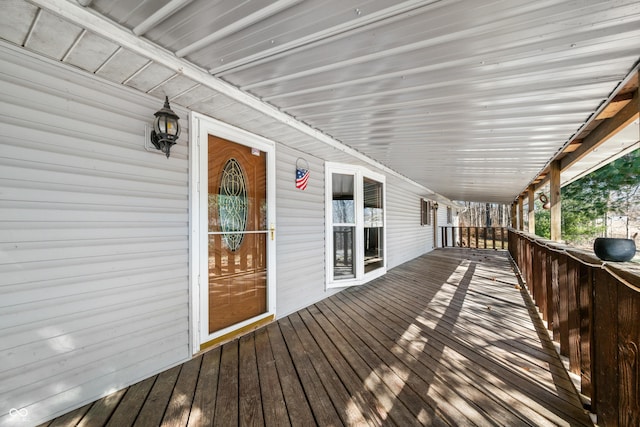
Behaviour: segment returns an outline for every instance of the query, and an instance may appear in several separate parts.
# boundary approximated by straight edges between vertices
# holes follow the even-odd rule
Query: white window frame
[[[326,288],[337,288],[361,285],[385,274],[387,270],[387,243],[386,234],[387,227],[386,200],[386,177],[382,174],[377,173],[360,166],[338,163],[326,162],[325,167],[325,204],[326,248],[325,252],[326,278]],[[334,173],[354,176],[354,195],[355,213],[354,249],[355,278],[334,279],[333,258],[333,200],[332,177]],[[363,181],[365,177],[382,183],[383,213],[383,266],[365,274],[364,257],[364,212],[363,201],[364,197],[363,186]]]

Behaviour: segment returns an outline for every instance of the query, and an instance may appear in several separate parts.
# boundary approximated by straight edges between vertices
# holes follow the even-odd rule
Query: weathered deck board
[[[166,410],[161,424],[166,427],[178,427],[185,426],[188,421],[197,381],[202,361],[202,357],[197,357],[183,364],[172,394],[169,400],[169,404]]]
[[[156,376],[146,379],[127,388],[124,396],[121,400],[107,423],[107,427],[129,426],[133,424],[140,411],[146,399],[158,376]]]
[[[441,249],[391,270],[385,276],[359,288],[351,288],[234,341],[207,352],[187,362],[52,421],[51,425],[100,426],[104,425],[231,426],[261,425],[272,426],[355,425],[359,426],[472,425],[593,426],[527,294],[521,288],[503,251]]]
[[[238,354],[238,340],[229,343],[221,348],[222,350],[216,406],[213,422],[213,427],[231,427],[239,425],[239,386],[238,363],[239,359]]]
[[[262,328],[255,332],[256,355],[258,366],[264,419],[266,427],[277,426],[290,426],[288,415],[281,384],[279,380],[274,358],[267,333],[266,328]]]
[[[202,362],[200,372],[196,386],[188,424],[188,427],[197,427],[203,425],[212,426],[215,410],[215,404],[217,396],[221,349],[215,348],[201,356]]]
[[[159,374],[133,425],[139,427],[156,426],[161,424],[161,420],[170,401],[171,396],[179,374],[183,365],[172,368]]]

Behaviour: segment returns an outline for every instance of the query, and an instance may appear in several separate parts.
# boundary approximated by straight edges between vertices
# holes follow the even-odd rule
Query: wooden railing
[[[442,226],[440,228],[442,247],[460,247],[494,249],[505,249],[508,242],[507,228],[503,227],[474,227]]]
[[[560,349],[560,353],[569,358],[569,370],[581,377],[581,393],[591,398],[591,411],[598,416],[598,426],[640,426],[640,274],[631,270],[628,263],[604,263],[592,254],[538,238],[529,234],[509,229],[509,251],[520,271],[527,288]]]

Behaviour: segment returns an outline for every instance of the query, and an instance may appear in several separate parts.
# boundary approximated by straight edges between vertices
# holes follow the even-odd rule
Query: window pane
[[[363,198],[364,210],[364,248],[365,260],[364,258],[365,273],[384,266],[383,253],[383,184],[365,177],[363,181],[364,199]]]
[[[333,263],[334,279],[351,278],[355,277],[354,262],[354,227],[333,227],[333,241],[334,245],[333,252]]]
[[[375,228],[365,228],[364,230],[365,260],[364,258],[365,273],[367,273],[383,266],[383,227],[377,227]]]
[[[334,174],[332,176],[332,190],[333,194],[332,198],[333,222],[335,224],[355,224],[354,184],[354,175]]]

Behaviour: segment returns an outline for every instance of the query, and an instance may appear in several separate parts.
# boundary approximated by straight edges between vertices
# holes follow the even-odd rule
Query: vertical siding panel
[[[188,197],[187,128],[170,158],[144,150],[144,129],[163,102],[81,74],[71,69],[2,47],[3,71],[0,75],[0,190],[0,356],[0,399],[4,408],[26,408],[34,424],[69,410],[189,358]],[[183,125],[187,127],[187,111],[177,109]],[[0,425],[9,420],[0,416]]]

